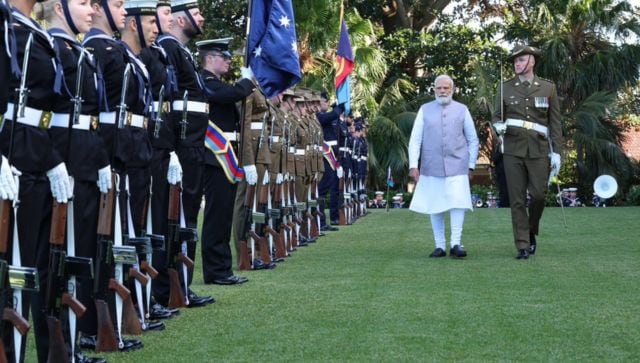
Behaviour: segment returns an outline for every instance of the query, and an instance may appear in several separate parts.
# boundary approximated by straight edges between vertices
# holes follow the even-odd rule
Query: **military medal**
[[[549,98],[547,97],[535,97],[535,107],[538,108],[549,108]]]

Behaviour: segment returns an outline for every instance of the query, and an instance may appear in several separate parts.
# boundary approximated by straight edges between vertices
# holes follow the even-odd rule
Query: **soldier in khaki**
[[[234,223],[236,230],[237,241],[242,240],[245,234],[244,227],[245,214],[244,201],[247,189],[247,184],[256,186],[256,195],[259,195],[260,189],[263,185],[265,174],[268,173],[268,167],[271,162],[271,153],[269,152],[268,139],[270,131],[270,114],[267,100],[260,90],[256,89],[246,100],[244,117],[242,121],[242,139],[240,149],[239,163],[242,165],[245,172],[245,180],[239,183],[234,206]],[[253,262],[253,268],[258,269],[273,268],[276,264],[266,264],[258,260]]]
[[[296,120],[296,127],[295,131],[296,147],[295,161],[296,173],[295,189],[296,197],[298,203],[306,203],[308,199],[308,192],[312,173],[310,159],[310,136],[305,117],[306,110],[304,93],[296,92],[294,115]],[[303,246],[308,242],[316,241],[309,235],[308,220],[304,215],[305,211],[301,211],[303,215],[302,218],[302,225],[300,231],[299,240]]]
[[[557,175],[560,168],[560,154],[563,140],[558,97],[554,83],[534,75],[534,68],[541,54],[540,50],[530,46],[517,45],[508,57],[513,63],[516,76],[502,85],[504,95],[499,95],[493,116],[494,126],[497,132],[503,139],[504,166],[510,200],[514,240],[518,251],[517,259],[526,259],[536,252],[536,236],[539,231],[539,223],[544,207],[549,176]],[[527,209],[527,190],[531,198]]]

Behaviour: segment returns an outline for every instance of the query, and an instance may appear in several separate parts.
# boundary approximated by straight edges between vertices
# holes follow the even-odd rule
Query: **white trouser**
[[[465,213],[465,209],[452,209],[449,211],[450,215],[451,235],[450,240],[451,247],[461,244],[461,238],[463,227]],[[434,214],[430,215],[436,248],[440,248],[446,251],[445,226],[445,212]]]

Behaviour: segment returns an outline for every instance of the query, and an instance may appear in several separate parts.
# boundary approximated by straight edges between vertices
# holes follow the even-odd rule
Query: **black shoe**
[[[172,318],[174,314],[173,314],[171,310],[175,310],[178,311],[177,309],[168,309],[157,303],[152,305],[151,305],[149,313],[149,318],[153,320],[164,319],[168,319]]]
[[[529,255],[534,255],[536,251],[537,245],[536,237],[535,234],[531,233],[530,234],[530,246],[528,250]]]
[[[91,357],[84,354],[83,352],[79,351],[74,354],[75,360],[76,363],[107,363],[107,359],[100,357]]]
[[[208,284],[226,285],[230,285],[241,284],[246,282],[249,280],[245,277],[232,275],[227,277],[215,279],[213,281],[209,282],[204,282]]]
[[[135,339],[123,339],[123,342],[124,346],[118,350],[121,352],[126,352],[140,349],[144,347],[142,341]]]
[[[320,230],[326,232],[330,232],[339,231],[339,228],[333,227],[327,224],[326,224],[320,228]]]
[[[164,328],[166,328],[164,323],[160,321],[150,320],[145,321],[146,325],[143,329],[144,332],[151,331],[161,331],[166,329]]]
[[[527,249],[521,249],[518,251],[518,255],[514,258],[519,259],[528,259],[529,257],[529,253]]]
[[[463,258],[467,256],[467,254],[463,247],[460,245],[456,245],[452,248],[451,248],[449,253],[451,257],[459,258]]]
[[[187,306],[189,308],[206,306],[216,301],[215,300],[212,296],[199,296],[194,292],[190,290],[189,291],[188,297],[189,303]]]
[[[442,249],[440,248],[436,248],[429,256],[429,257],[436,258],[444,257],[446,256],[446,252]]]
[[[272,262],[268,264],[264,263],[263,261],[259,259],[255,259],[253,263],[253,270],[257,270],[272,269],[276,267],[277,266],[276,264]]]
[[[339,220],[333,220],[329,223],[333,226],[340,225],[340,224]]]
[[[82,335],[79,340],[79,345],[81,349],[90,350],[95,351],[97,343],[97,335]],[[139,340],[133,339],[123,339],[124,346],[118,350],[124,352],[135,350],[139,349],[143,347],[143,343]]]

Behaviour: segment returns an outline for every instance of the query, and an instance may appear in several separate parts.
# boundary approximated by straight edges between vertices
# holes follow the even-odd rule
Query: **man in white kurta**
[[[435,83],[436,99],[421,106],[415,120],[409,144],[409,159],[410,175],[417,183],[410,207],[413,211],[430,215],[436,248],[429,257],[446,257],[445,221],[444,223],[445,212],[449,210],[451,223],[450,257],[462,258],[467,255],[461,242],[465,210],[472,210],[470,182],[478,154],[479,144],[474,124],[469,111],[464,104],[451,100],[455,85],[452,79],[446,75],[437,76]]]

